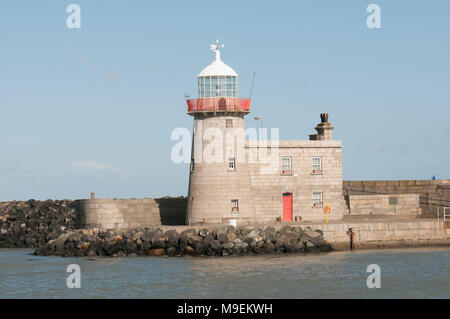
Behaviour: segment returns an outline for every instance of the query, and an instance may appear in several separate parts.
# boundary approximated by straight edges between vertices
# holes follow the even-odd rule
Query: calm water
[[[110,258],[81,258],[39,257],[31,255],[32,250],[5,249],[0,251],[0,298],[166,298],[450,298],[450,248],[430,248],[428,249],[403,249],[373,250],[319,254],[242,257],[204,258],[156,258],[149,257],[116,259]],[[81,289],[67,289],[66,284],[66,266],[73,263],[78,264],[81,268]],[[366,269],[369,264],[378,264],[381,268],[381,289],[368,289],[366,285]]]

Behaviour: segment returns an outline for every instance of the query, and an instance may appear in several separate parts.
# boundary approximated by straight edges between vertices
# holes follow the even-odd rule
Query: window
[[[290,174],[292,173],[291,162],[291,157],[282,157],[282,174]]]
[[[228,158],[228,169],[231,170],[235,170],[235,159],[234,157],[232,158]]]
[[[322,173],[322,166],[321,157],[313,157],[312,160],[312,169],[313,173]]]
[[[233,124],[232,119],[226,119],[226,128],[233,128]]]
[[[238,91],[237,78],[234,76],[207,76],[203,77],[199,77],[198,84],[198,98],[217,97],[237,97]]]
[[[314,192],[312,198],[313,205],[314,207],[318,206],[319,207],[323,206],[323,193],[321,192]]]
[[[398,203],[398,198],[396,197],[389,197],[389,205],[397,205]]]
[[[237,199],[233,199],[232,201],[231,199],[231,211],[234,212],[238,212],[239,210],[239,206],[238,201]]]

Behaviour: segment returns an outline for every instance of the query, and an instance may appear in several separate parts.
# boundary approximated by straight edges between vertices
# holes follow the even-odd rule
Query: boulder
[[[167,230],[164,236],[167,244],[167,247],[173,247],[177,248],[179,245],[179,240],[180,236],[176,230]]]
[[[159,249],[150,249],[146,251],[146,255],[153,256],[163,256],[165,250],[161,248],[157,248]]]
[[[311,230],[308,229],[308,230],[303,231],[302,235],[301,233],[301,241],[304,242],[308,242],[308,241],[314,244],[315,245],[319,245],[322,241],[323,243],[323,234],[324,233]]]
[[[264,242],[263,248],[262,246],[264,253],[270,254],[268,253],[273,253],[275,249],[275,245],[271,242],[266,242],[265,244]]]

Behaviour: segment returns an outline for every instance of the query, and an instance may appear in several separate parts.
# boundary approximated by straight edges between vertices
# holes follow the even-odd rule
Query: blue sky
[[[236,70],[240,77],[240,95],[245,98],[249,94],[252,75],[256,72],[251,114],[246,121],[247,126],[257,126],[252,116],[262,116],[265,127],[279,127],[281,139],[308,139],[319,119],[319,113],[328,112],[335,127],[334,137],[343,141],[343,179],[428,179],[435,174],[440,178],[450,178],[450,18],[450,2],[444,0],[426,1],[399,0],[395,1],[229,1],[43,1],[3,0],[0,5],[0,200],[62,198],[86,198],[92,190],[100,197],[155,197],[167,195],[186,195],[188,185],[188,164],[173,164],[169,154],[174,143],[169,137],[175,127],[192,128],[192,118],[187,115],[184,94],[196,95],[196,75],[214,59],[208,47],[217,37],[226,45],[221,58]],[[71,2],[81,6],[81,29],[68,29],[66,8]],[[368,29],[366,8],[371,2],[381,6],[381,29]]]

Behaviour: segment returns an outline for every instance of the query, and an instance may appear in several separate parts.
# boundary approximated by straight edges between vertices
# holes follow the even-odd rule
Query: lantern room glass
[[[238,81],[236,76],[206,76],[198,78],[198,98],[221,97],[238,97]]]

